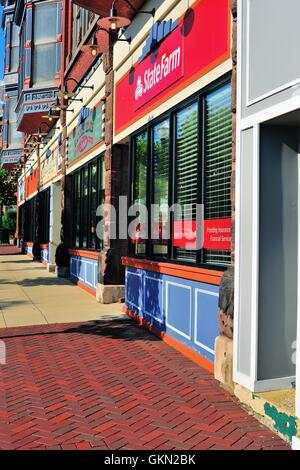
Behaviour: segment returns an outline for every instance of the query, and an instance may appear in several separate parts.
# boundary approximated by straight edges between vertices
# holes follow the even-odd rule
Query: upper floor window
[[[19,71],[18,80],[19,96],[24,86],[25,74],[25,41],[26,41],[25,37],[26,31],[26,27],[25,22],[24,22],[21,28],[20,37],[20,55],[19,53],[20,61],[20,67]]]
[[[8,145],[9,147],[20,146],[22,143],[23,137],[23,133],[18,131],[17,130],[17,116],[15,110],[17,103],[17,97],[10,97],[7,103],[8,111],[7,109],[8,121]]]
[[[92,21],[94,17],[94,13],[90,11],[76,5],[73,5],[73,17],[72,40],[72,55],[74,54],[84,37],[87,32]]]
[[[12,72],[16,72],[18,71],[19,63],[19,33],[20,29],[19,28],[16,24],[12,23],[11,40],[10,61],[10,71]]]
[[[61,4],[56,2],[41,2],[35,5],[34,10],[33,33],[33,60],[32,81],[33,85],[42,85],[49,84],[54,82],[57,69],[57,38],[60,29],[59,20],[60,22],[59,8],[61,8]]]

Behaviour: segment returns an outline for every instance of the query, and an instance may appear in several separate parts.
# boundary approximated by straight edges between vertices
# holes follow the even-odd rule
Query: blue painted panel
[[[71,268],[70,273],[72,278],[80,282],[84,285],[91,289],[96,290],[97,278],[98,267],[97,266],[97,261],[89,258],[79,257],[75,256],[71,256],[70,266]]]
[[[142,285],[143,285],[142,278],[142,273],[137,270],[134,271],[128,270],[126,274],[126,283],[127,287],[126,292],[126,301],[130,304],[137,309],[143,309],[143,304],[142,300],[143,296],[143,292]]]
[[[175,282],[168,281],[166,284],[166,313],[167,327],[168,327],[181,336],[185,337],[187,339],[191,339],[191,334],[192,308],[191,304],[192,300],[192,291],[191,287],[182,285],[174,279]]]
[[[70,267],[71,276],[75,278],[76,280],[78,276],[77,275],[77,258],[76,258],[72,256],[71,258]]]
[[[85,281],[88,285],[90,287],[94,287],[94,263],[90,261],[86,261],[86,276]]]
[[[155,277],[150,274],[152,273],[145,273],[144,280],[144,309],[146,314],[155,318],[158,322],[163,322],[164,318],[164,284],[162,279],[157,276]]]
[[[85,282],[85,263],[84,258],[78,258],[77,261],[78,277],[80,281]]]
[[[212,354],[214,351],[214,341],[218,334],[218,324],[216,320],[216,312],[218,312],[218,294],[217,294],[206,289],[197,289],[195,293],[195,342],[198,346],[202,346],[209,349]]]
[[[219,288],[212,285],[147,271],[130,267],[126,269],[126,279],[125,302],[129,309],[141,316],[158,328],[213,362],[214,358],[214,345],[215,339],[218,334],[218,302]]]
[[[42,257],[42,260],[46,262],[48,262],[49,257],[48,256],[48,250],[44,249],[43,249],[41,253]]]

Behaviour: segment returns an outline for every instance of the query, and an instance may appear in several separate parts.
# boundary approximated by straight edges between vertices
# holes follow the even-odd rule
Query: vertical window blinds
[[[204,207],[206,220],[229,218],[231,217],[231,184],[232,162],[232,127],[231,104],[231,87],[230,84],[208,95],[205,99],[205,130],[204,175]],[[204,261],[209,264],[214,264],[225,265],[230,263],[230,252],[205,250],[204,255]]]
[[[190,205],[190,210],[185,211],[185,216],[187,220],[194,220],[196,217],[196,208],[198,193],[197,179],[198,155],[198,103],[196,102],[176,114],[176,146],[175,150],[176,154],[176,198],[177,202],[183,209],[185,205]],[[196,262],[197,251],[187,250],[183,248],[176,248],[175,255],[177,259]]]

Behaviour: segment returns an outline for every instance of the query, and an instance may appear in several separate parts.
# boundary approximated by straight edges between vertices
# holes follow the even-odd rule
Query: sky
[[[4,56],[4,43],[3,32],[0,26],[0,80],[2,80],[3,76]],[[0,20],[2,17],[2,8],[0,5]]]

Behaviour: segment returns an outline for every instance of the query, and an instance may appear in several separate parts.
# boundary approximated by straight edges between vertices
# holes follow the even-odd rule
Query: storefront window
[[[24,224],[24,241],[27,242],[32,242],[36,241],[36,237],[37,217],[37,200],[36,196],[25,203],[25,220],[30,221],[30,223]]]
[[[147,170],[148,162],[148,132],[143,132],[135,138],[134,143],[134,152],[135,156],[134,165],[134,179],[133,200],[133,204],[147,205],[147,182],[148,168]],[[135,254],[146,254],[146,242],[137,233],[137,238],[133,244],[133,250]],[[141,232],[144,227],[139,227]]]
[[[40,240],[39,240],[41,244],[48,244],[49,242],[50,219],[50,188],[49,188],[40,193],[40,216],[39,214],[40,220]]]
[[[156,232],[155,242],[153,239],[153,255],[164,256],[168,256],[168,244],[164,237],[165,231],[168,231],[169,215],[168,207],[169,197],[169,151],[170,133],[169,120],[165,120],[154,127],[153,132],[153,173],[153,190],[154,198],[153,203],[160,206],[160,210],[154,221],[154,229]]]
[[[38,241],[42,244],[49,244],[50,216],[50,187],[42,192],[25,203],[22,211],[23,215],[23,228],[21,224],[20,227],[22,227],[24,237],[24,241],[29,242],[34,242]],[[30,221],[30,223],[26,223],[26,221]]]
[[[75,248],[92,249],[98,249],[102,247],[102,241],[98,239],[96,232],[97,223],[101,220],[96,216],[97,207],[104,203],[105,193],[105,176],[104,157],[99,157],[75,172],[71,175],[73,192],[72,211],[74,219],[73,240],[72,242]]]
[[[232,128],[231,105],[231,87],[228,85],[208,95],[205,99],[205,151],[204,174],[205,189],[204,196],[205,220],[211,220],[226,219],[231,217],[231,179],[232,157]],[[204,250],[204,262],[208,264],[230,264],[230,252],[214,250]]]
[[[199,190],[198,185],[198,137],[199,133],[198,130],[199,126],[198,117],[198,104],[197,102],[176,113],[175,117],[176,135],[175,148],[176,170],[175,178],[176,182],[175,192],[176,196],[176,202],[182,206],[186,205],[187,208],[191,206],[190,210],[185,214],[191,222],[196,217],[195,208],[197,203]],[[188,250],[183,247],[174,247],[174,257],[179,260],[183,260],[187,261],[196,262],[197,254],[196,250]]]
[[[152,217],[151,224],[152,232],[147,240],[131,241],[132,254],[164,259],[176,260],[182,262],[216,266],[225,266],[230,264],[230,248],[225,251],[219,249],[220,245],[206,242],[205,231],[222,229],[224,225],[230,227],[231,209],[232,135],[231,105],[231,86],[228,84],[201,95],[193,101],[177,110],[173,111],[161,122],[149,126],[141,133],[132,138],[132,202],[136,204],[145,204],[151,214],[151,203],[160,205],[159,219]],[[187,241],[181,233],[183,242],[176,239],[183,215],[189,231],[195,233],[197,204],[204,205],[204,217],[203,230],[204,242],[202,248]],[[182,209],[181,213],[169,209],[176,206]],[[170,139],[171,128],[173,132]]]

